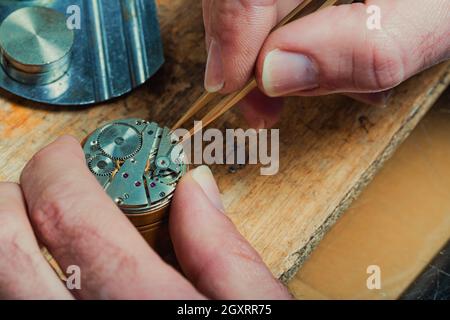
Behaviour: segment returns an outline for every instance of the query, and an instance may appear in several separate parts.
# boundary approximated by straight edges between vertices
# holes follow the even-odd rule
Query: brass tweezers
[[[193,127],[189,132],[189,135],[183,137],[183,140],[194,134],[201,129],[200,125],[204,127],[208,125],[234,106],[253,90],[257,87],[256,79],[253,77],[242,89],[237,92],[226,95],[223,99],[206,114],[198,125]],[[272,32],[277,29],[292,21],[327,7],[334,5],[348,4],[353,2],[353,0],[305,0],[293,10],[275,26]],[[173,131],[178,128],[197,113],[208,105],[215,97],[219,95],[218,93],[205,92],[198,98],[188,110],[176,123],[172,128]]]

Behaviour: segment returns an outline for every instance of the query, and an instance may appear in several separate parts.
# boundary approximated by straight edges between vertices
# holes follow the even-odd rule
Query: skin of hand
[[[87,168],[82,150],[78,141],[65,135],[36,154],[24,169],[19,184],[0,182],[0,298],[9,299],[215,299],[289,299],[290,295],[284,286],[274,278],[257,253],[239,233],[225,214],[218,189],[210,170],[203,166],[188,173],[179,183],[172,203],[169,224],[175,251],[183,275],[167,264],[150,248],[133,226],[104,191]],[[72,265],[78,265],[81,271],[81,290],[67,290],[41,254],[38,242],[46,246],[63,270]]]
[[[342,93],[364,102],[375,105],[386,105],[392,88],[421,71],[450,58],[450,1],[446,0],[387,0],[370,0],[360,3],[329,7],[290,23],[270,34],[277,22],[299,4],[303,0],[203,0],[204,18],[208,56],[205,77],[205,88],[211,92],[228,93],[240,89],[254,73],[260,89],[252,93],[242,102],[241,108],[250,125],[257,128],[270,127],[278,121],[282,106],[282,99],[272,97],[291,96],[311,96]],[[370,5],[379,8],[381,29],[367,28],[367,22],[371,14]]]

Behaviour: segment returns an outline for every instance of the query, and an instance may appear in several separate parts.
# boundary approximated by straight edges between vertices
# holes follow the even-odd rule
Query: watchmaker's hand
[[[288,24],[269,35],[270,31],[280,18],[284,16],[302,1],[298,0],[203,0],[207,47],[209,52],[205,81],[206,90],[226,93],[240,89],[255,71],[260,90],[270,97],[293,95],[307,96],[334,93],[346,93],[360,100],[374,104],[385,104],[389,94],[389,90],[415,74],[439,62],[450,58],[450,0],[424,0],[369,0],[362,3],[330,7]],[[260,93],[254,92],[243,103],[244,114],[254,127],[272,126],[277,119],[281,105],[281,99],[271,101]],[[379,12],[381,16],[380,29],[369,28],[367,24]],[[370,6],[375,6],[373,11],[366,11]]]
[[[92,299],[201,299],[206,297],[222,299],[277,298],[285,299],[290,297],[286,289],[273,277],[256,252],[238,232],[224,213],[217,187],[208,167],[200,167],[187,174],[179,184],[173,202],[170,219],[170,229],[177,257],[187,279],[162,260],[147,244],[133,226],[104,191],[86,167],[84,155],[77,140],[70,137],[63,137],[36,154],[23,171],[20,185],[0,182],[0,297],[11,299],[69,299],[73,298]],[[40,253],[36,238],[45,245],[64,270],[71,265],[77,265],[81,271],[81,290],[67,290]]]

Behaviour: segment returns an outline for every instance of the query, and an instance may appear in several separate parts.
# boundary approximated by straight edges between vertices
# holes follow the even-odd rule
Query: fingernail
[[[223,64],[222,59],[221,50],[219,44],[212,38],[208,52],[208,57],[206,66],[205,79],[205,89],[210,92],[217,92],[221,90],[224,86]]]
[[[215,208],[222,212],[226,212],[225,211],[219,190],[216,183],[212,173],[209,167],[204,165],[198,167],[192,171],[192,176],[195,181],[199,184],[203,191]]]
[[[314,89],[318,87],[318,75],[312,62],[307,56],[298,53],[283,51],[276,49],[267,54],[264,62],[262,78],[264,89],[269,96],[279,96],[301,91]]]

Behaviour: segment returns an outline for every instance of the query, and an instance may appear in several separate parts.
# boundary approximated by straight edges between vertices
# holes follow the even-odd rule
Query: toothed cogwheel
[[[125,160],[132,157],[138,153],[142,145],[142,137],[138,131],[130,125],[122,123],[116,123],[107,127],[99,134],[98,141],[100,149],[107,155],[113,159],[118,160]]]
[[[95,157],[90,161],[88,165],[91,171],[95,174],[101,176],[108,176],[112,174],[116,168],[114,163],[111,158],[109,158],[105,156],[100,155]]]

